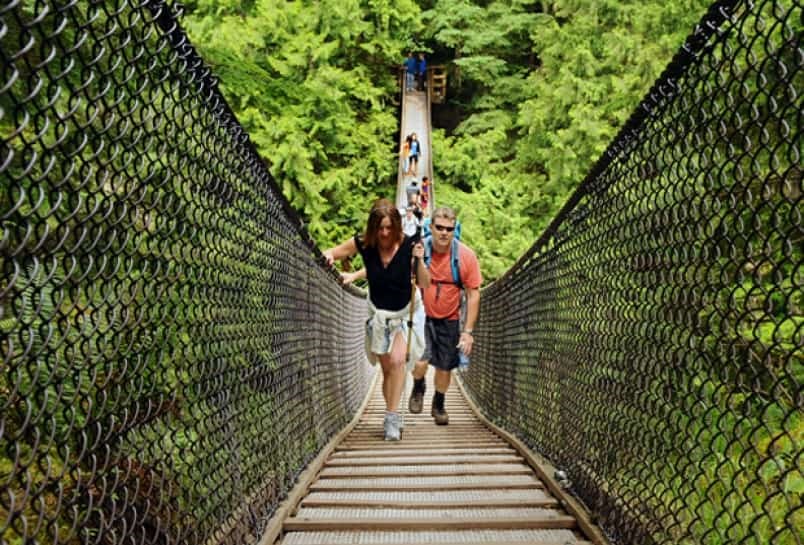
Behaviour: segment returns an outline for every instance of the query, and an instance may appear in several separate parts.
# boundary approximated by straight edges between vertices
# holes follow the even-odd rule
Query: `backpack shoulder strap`
[[[459,241],[453,237],[451,248],[451,263],[452,275],[454,284],[461,288],[463,287],[460,276],[460,252]]]
[[[427,236],[423,239],[424,253],[424,258],[423,256],[425,266],[429,268],[431,261],[433,244],[432,240],[432,236]]]

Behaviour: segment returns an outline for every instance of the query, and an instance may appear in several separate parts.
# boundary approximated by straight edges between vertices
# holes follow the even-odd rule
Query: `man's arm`
[[[467,311],[465,324],[460,336],[459,346],[467,356],[471,354],[473,343],[473,331],[479,312],[480,292],[479,288],[466,288]]]

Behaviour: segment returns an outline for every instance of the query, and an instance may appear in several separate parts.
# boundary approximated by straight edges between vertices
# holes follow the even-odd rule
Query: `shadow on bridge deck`
[[[489,423],[479,415],[454,380],[447,395],[450,425],[437,427],[427,410],[418,415],[407,414],[401,442],[383,441],[382,423],[384,408],[380,381],[376,380],[359,416],[327,447],[308,470],[269,526],[262,544],[300,545],[335,544],[496,544],[586,545],[606,542],[576,503],[565,495],[549,475],[549,469],[520,443]],[[428,400],[433,388],[431,371],[428,375]]]

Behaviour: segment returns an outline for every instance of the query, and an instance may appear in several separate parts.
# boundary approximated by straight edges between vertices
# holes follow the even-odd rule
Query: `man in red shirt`
[[[422,413],[425,388],[425,376],[428,363],[435,367],[435,392],[432,402],[431,414],[438,425],[448,425],[449,418],[444,406],[444,397],[450,383],[452,370],[459,366],[459,350],[468,357],[471,353],[473,344],[473,329],[478,317],[482,278],[477,258],[472,249],[458,241],[460,284],[456,284],[452,270],[452,255],[456,215],[450,207],[440,207],[432,213],[432,249],[429,267],[431,283],[424,293],[424,303],[426,316],[425,331],[426,346],[424,354],[413,370],[414,386],[409,402],[409,412]],[[466,294],[466,317],[462,329],[460,322],[462,288]]]

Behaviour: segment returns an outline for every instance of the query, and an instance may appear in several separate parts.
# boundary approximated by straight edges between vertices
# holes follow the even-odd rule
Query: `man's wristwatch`
[[[466,333],[470,335],[471,336],[473,336],[473,330],[466,329],[462,331],[462,333]]]

